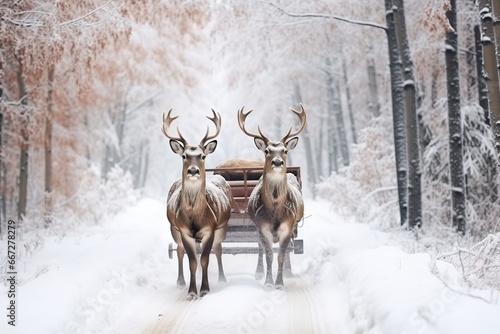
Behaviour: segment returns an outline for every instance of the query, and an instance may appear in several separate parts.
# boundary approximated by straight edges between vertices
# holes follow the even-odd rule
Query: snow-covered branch
[[[308,18],[321,18],[332,19],[341,21],[357,25],[371,27],[379,29],[386,31],[386,26],[376,23],[356,20],[334,15],[323,14],[311,13],[302,14],[290,13],[278,6],[272,3],[269,4],[276,8],[280,11],[286,15],[291,17]]]
[[[94,10],[80,17],[64,22],[59,25],[63,26],[75,23],[84,19],[90,16],[106,7],[112,2],[114,2],[114,0],[110,0],[103,4],[102,6],[98,7]]]

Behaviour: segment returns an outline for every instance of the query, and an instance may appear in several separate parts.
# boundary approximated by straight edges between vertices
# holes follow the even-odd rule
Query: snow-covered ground
[[[49,238],[18,265],[19,278],[16,327],[7,325],[7,287],[0,286],[0,304],[3,310],[0,333],[277,333],[359,333],[402,334],[407,333],[500,334],[500,304],[497,291],[474,291],[474,298],[460,285],[460,276],[450,264],[433,260],[430,255],[422,253],[412,254],[404,250],[411,249],[411,239],[402,233],[385,233],[373,230],[369,225],[346,221],[329,210],[327,202],[306,201],[306,221],[298,232],[305,244],[305,255],[292,255],[292,267],[296,276],[285,280],[285,290],[267,289],[253,278],[257,255],[223,255],[227,284],[218,284],[215,258],[211,259],[210,274],[211,292],[202,299],[186,302],[187,290],[176,287],[177,262],[168,258],[167,247],[171,239],[164,204],[155,200],[146,199],[126,212],[103,224],[72,232],[63,238]],[[1,239],[1,255],[6,254],[6,241]],[[494,301],[489,303],[478,297]]]

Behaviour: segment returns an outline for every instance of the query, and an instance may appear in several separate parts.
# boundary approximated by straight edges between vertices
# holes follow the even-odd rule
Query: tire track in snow
[[[177,333],[182,334],[183,324],[188,320],[190,312],[196,302],[196,299],[190,300],[190,301],[186,299],[186,291],[184,290],[179,294],[175,300],[172,304],[170,308],[165,308],[159,317],[157,324],[153,327],[143,331],[143,334],[161,334],[170,333],[174,334]]]
[[[288,333],[295,333],[299,334],[308,333],[320,333],[318,326],[318,320],[316,310],[315,310],[313,298],[308,290],[306,282],[298,276],[293,278],[290,278],[284,283],[287,284],[286,291],[289,309],[288,311],[289,315],[289,324]]]

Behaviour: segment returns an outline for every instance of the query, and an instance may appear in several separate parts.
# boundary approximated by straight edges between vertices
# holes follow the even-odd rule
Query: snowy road
[[[272,332],[279,333],[283,332],[292,333],[320,333],[317,327],[318,321],[313,300],[306,284],[299,278],[291,278],[287,281],[288,285],[286,291],[270,290],[265,293],[267,297],[254,301],[248,300],[248,305],[254,308],[243,316],[237,316],[239,323],[234,323],[234,317],[228,317],[225,308],[234,307],[235,300],[241,304],[241,300],[237,295],[215,296],[187,302],[185,290],[179,294],[173,303],[163,307],[154,325],[146,326],[142,333],[158,334],[167,333],[177,334],[190,333],[195,333],[208,327],[210,332],[216,333],[235,333]],[[255,295],[256,291],[263,289],[259,285],[245,281],[252,278],[239,277],[229,282],[228,286],[237,285],[248,285],[244,287],[238,287],[238,294],[249,296]],[[286,326],[274,326],[277,321]],[[196,321],[201,317],[205,317],[206,321]]]
[[[46,238],[38,251],[24,256],[20,280],[18,304],[19,320],[15,328],[0,323],[0,333],[134,333],[214,333],[277,333],[402,334],[424,333],[429,334],[500,333],[498,291],[472,291],[477,295],[494,301],[490,303],[469,296],[467,291],[459,287],[459,274],[445,262],[434,262],[427,253],[408,254],[412,241],[403,235],[378,232],[366,225],[346,221],[329,211],[325,202],[306,201],[306,216],[310,215],[298,233],[305,243],[304,255],[292,255],[293,278],[285,278],[285,290],[268,289],[254,279],[256,255],[224,255],[223,259],[228,283],[218,284],[214,257],[209,268],[210,294],[196,301],[187,301],[187,288],[180,289],[176,287],[177,262],[168,258],[167,249],[170,237],[162,203],[152,200],[142,200],[138,206],[102,225],[85,228],[63,237]],[[0,286],[0,304],[5,305],[6,287]],[[440,280],[433,272],[433,268],[442,274]]]

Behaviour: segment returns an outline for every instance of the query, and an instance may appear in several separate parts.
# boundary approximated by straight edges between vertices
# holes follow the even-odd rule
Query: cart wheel
[[[294,239],[293,244],[294,242],[294,254],[303,254],[304,249],[303,240],[301,239]]]
[[[173,244],[171,243],[169,243],[168,250],[168,255],[170,259],[173,259]]]

